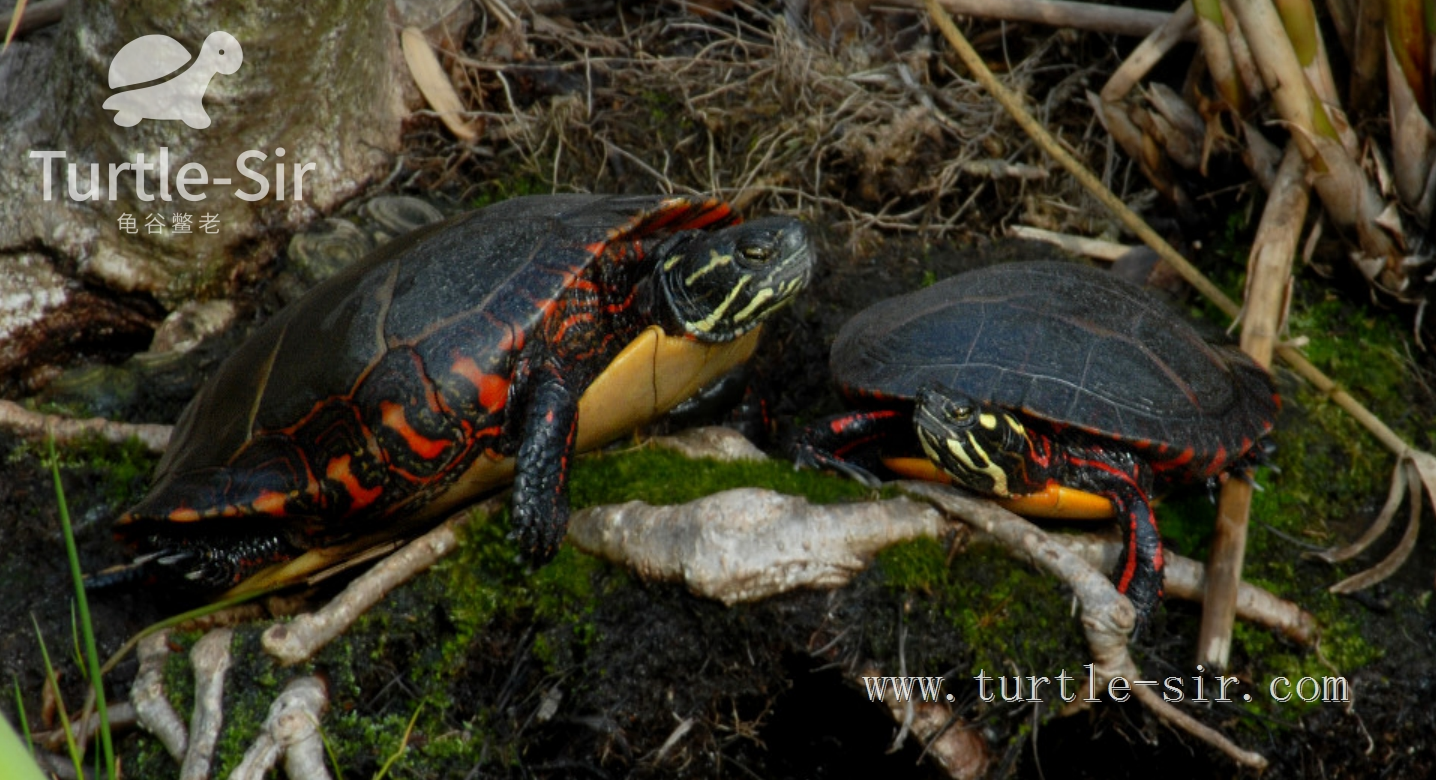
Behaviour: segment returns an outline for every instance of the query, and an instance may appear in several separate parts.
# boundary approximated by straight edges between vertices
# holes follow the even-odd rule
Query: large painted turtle
[[[514,199],[421,228],[385,246],[320,284],[265,323],[228,358],[183,412],[148,495],[118,521],[118,533],[144,550],[142,566],[160,565],[210,588],[247,590],[295,581],[389,540],[404,537],[513,479],[512,520],[522,545],[539,561],[555,553],[568,521],[567,480],[573,455],[630,432],[748,359],[763,321],[806,286],[814,257],[803,225],[777,216],[742,223],[725,202],[693,197],[550,195]]]
[[[1125,544],[1115,581],[1145,617],[1161,597],[1162,546],[1149,499],[1155,485],[1206,480],[1249,465],[1261,438],[1271,430],[1280,404],[1270,375],[1239,350],[1207,343],[1189,324],[1140,288],[1106,273],[1074,263],[1032,262],[993,266],[952,277],[919,291],[878,302],[843,325],[831,351],[831,369],[841,391],[862,410],[841,414],[808,427],[798,439],[798,461],[866,477],[863,456],[884,445],[882,463],[903,474],[913,470],[907,456],[921,451],[955,483],[988,495],[1013,498],[1041,492],[1079,505],[1078,514],[1091,514],[1094,504],[1082,496],[1099,496],[1096,512],[1111,511],[1124,522]]]

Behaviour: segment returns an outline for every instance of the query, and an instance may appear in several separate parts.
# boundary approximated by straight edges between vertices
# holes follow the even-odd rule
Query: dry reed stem
[[[1270,367],[1286,311],[1293,262],[1309,205],[1305,162],[1293,143],[1289,145],[1264,210],[1250,256],[1240,347],[1265,367]],[[1207,571],[1207,588],[1197,648],[1198,661],[1215,670],[1226,670],[1229,661],[1238,587],[1241,581],[1252,490],[1250,481],[1230,478],[1223,484]]]
[[[1061,0],[938,0],[944,9],[951,14],[991,18],[1014,22],[1033,22],[1061,28],[1068,28],[1138,37],[1144,37],[1165,23],[1170,15],[1163,12],[1081,2],[1065,2]],[[1184,40],[1194,40],[1195,30],[1188,28],[1183,31]],[[921,5],[913,0],[900,0],[895,4],[916,7]]]

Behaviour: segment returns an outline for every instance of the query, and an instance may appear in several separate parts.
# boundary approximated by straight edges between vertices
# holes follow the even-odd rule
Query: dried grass
[[[408,186],[458,188],[465,199],[540,191],[709,192],[735,201],[741,208],[791,213],[843,227],[856,245],[872,230],[917,234],[928,239],[997,234],[1014,221],[1091,234],[1111,233],[1107,219],[1066,176],[1045,176],[1046,162],[977,84],[935,53],[925,19],[909,12],[876,12],[861,20],[864,26],[831,45],[777,13],[738,4],[729,12],[700,16],[681,14],[639,19],[612,15],[580,23],[534,16],[522,42],[509,29],[478,30],[462,55],[452,57],[452,76],[472,108],[465,116],[488,127],[486,138],[474,147],[454,143],[427,121],[411,136]],[[1032,109],[1085,158],[1097,161],[1120,191],[1128,184],[1147,187],[1127,172],[1079,99],[1103,56],[1072,56],[1077,36],[1042,31],[1042,37],[992,37],[989,56],[1005,63],[1006,82],[1022,94],[1041,95]]]

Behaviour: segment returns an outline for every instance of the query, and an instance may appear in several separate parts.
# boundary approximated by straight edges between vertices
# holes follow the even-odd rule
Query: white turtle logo
[[[190,63],[190,55],[184,46],[169,36],[159,34],[142,36],[125,45],[113,59],[109,72],[110,88],[131,87],[175,74],[173,78],[151,85],[114,94],[103,103],[103,108],[117,111],[113,121],[120,126],[134,126],[144,119],[183,120],[190,128],[203,129],[211,124],[203,105],[203,98],[213,74],[234,74],[244,61],[240,42],[227,32],[215,31],[206,38],[197,57]],[[187,63],[191,65],[182,72],[178,70]]]

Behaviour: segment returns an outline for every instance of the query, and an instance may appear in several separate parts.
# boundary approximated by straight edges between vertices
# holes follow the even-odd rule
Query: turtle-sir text
[[[204,165],[192,162],[179,166],[172,179],[168,147],[160,147],[157,160],[149,161],[144,153],[136,152],[131,162],[108,164],[108,177],[102,176],[99,163],[89,163],[87,175],[82,175],[76,163],[68,163],[68,195],[72,201],[117,200],[122,175],[133,175],[135,195],[142,201],[173,201],[175,195],[190,202],[205,200],[208,193],[196,190],[211,185],[230,186],[232,179],[227,177],[210,178]],[[285,155],[284,147],[278,147],[273,152],[276,159],[273,180],[275,200],[282,200],[287,197],[297,201],[303,199],[304,175],[317,169],[315,162],[287,164],[278,160]],[[264,162],[269,156],[260,150],[249,150],[239,154],[234,164],[239,174],[255,183],[253,191],[237,188],[234,193],[240,199],[253,202],[270,196],[271,180],[263,171],[256,170],[250,165]],[[64,151],[32,151],[28,157],[38,160],[43,172],[42,188],[44,201],[52,200],[56,176],[54,163],[67,157]],[[157,182],[150,182],[149,173],[158,173]],[[286,180],[286,167],[290,173]]]

